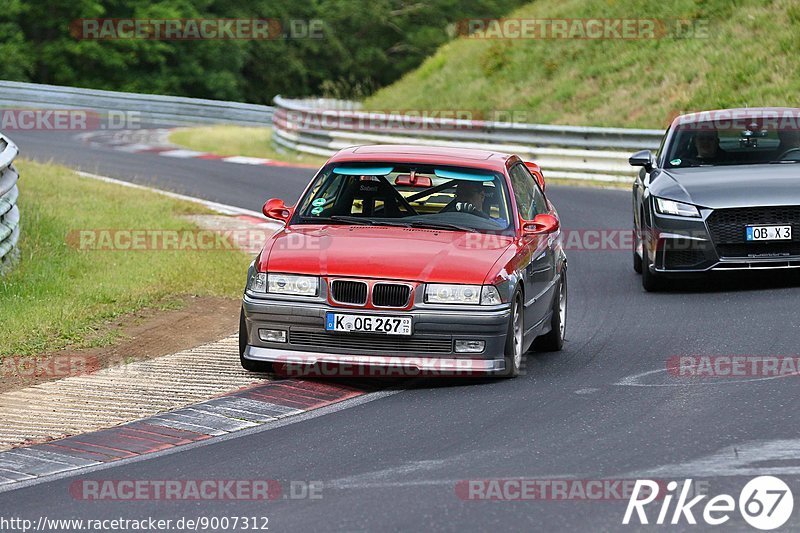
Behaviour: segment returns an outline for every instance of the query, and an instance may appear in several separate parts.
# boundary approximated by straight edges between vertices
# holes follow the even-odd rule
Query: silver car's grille
[[[721,209],[715,211],[708,217],[707,222],[710,235],[720,257],[762,257],[800,255],[800,206],[784,206],[782,207],[764,207]],[[755,242],[747,242],[746,237],[746,227],[751,225],[791,225],[793,239],[789,241]]]
[[[708,226],[713,240],[717,243],[737,243],[746,242],[746,226],[751,225],[793,225],[793,237],[799,237],[795,233],[800,230],[800,206],[791,206],[787,207],[771,207],[724,209],[714,211],[708,218]]]

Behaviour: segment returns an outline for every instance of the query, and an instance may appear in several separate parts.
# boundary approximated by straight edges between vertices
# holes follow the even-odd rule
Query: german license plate
[[[792,226],[746,226],[746,241],[760,241],[783,240],[792,240]]]
[[[366,333],[397,335],[412,335],[412,318],[409,316],[403,316],[395,317],[391,316],[356,314],[349,314],[328,312],[326,315],[326,330],[335,332]]]

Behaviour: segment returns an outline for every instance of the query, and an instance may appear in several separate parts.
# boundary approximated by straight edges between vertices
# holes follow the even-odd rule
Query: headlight
[[[671,200],[659,198],[655,198],[655,202],[657,213],[686,217],[701,217],[700,213],[696,206]]]
[[[319,278],[311,276],[302,276],[283,274],[277,274],[269,273],[267,276],[267,292],[277,294],[305,296],[317,296],[319,287]]]
[[[425,302],[437,304],[472,304],[495,305],[501,303],[501,299],[498,290],[493,286],[446,284],[427,284],[425,290]]]
[[[502,303],[502,300],[498,290],[495,286],[487,285],[482,287],[481,305],[496,305]]]
[[[283,274],[254,273],[248,281],[248,290],[252,292],[305,296],[317,296],[319,287],[319,278],[311,276],[302,276]]]
[[[247,290],[254,292],[262,293],[266,293],[267,281],[267,273],[256,273],[254,272],[248,280],[247,286]]]

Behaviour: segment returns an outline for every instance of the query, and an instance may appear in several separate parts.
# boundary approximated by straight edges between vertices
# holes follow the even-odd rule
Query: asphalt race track
[[[169,158],[147,153],[129,153],[106,147],[90,148],[89,144],[75,138],[75,132],[16,131],[7,133],[20,149],[20,157],[44,161],[55,161],[88,172],[116,178],[230,205],[235,205],[260,212],[263,204],[262,195],[266,190],[270,194],[296,199],[313,174],[310,169],[242,165],[205,160]]]
[[[661,294],[646,294],[632,268],[629,250],[568,251],[570,295],[565,351],[557,354],[530,354],[525,374],[516,380],[414,381],[396,386],[397,393],[287,425],[136,462],[117,465],[0,494],[0,506],[22,517],[111,518],[226,516],[268,516],[271,531],[348,530],[573,530],[588,531],[641,529],[621,524],[627,500],[466,501],[455,491],[459,481],[516,478],[597,480],[612,479],[702,480],[710,494],[737,494],[747,480],[762,473],[776,474],[793,487],[800,478],[800,424],[797,413],[797,381],[793,378],[691,378],[670,376],[666,361],[676,355],[797,355],[800,337],[799,282],[788,275],[742,275],[680,284],[676,290]],[[269,197],[280,196],[293,203],[313,171],[305,169],[258,167],[126,153],[102,148],[88,150],[69,134],[10,133],[26,158],[63,162],[86,170],[255,210]],[[67,489],[75,479],[275,479],[283,482],[320,480],[324,487],[321,499],[282,499],[272,502],[90,502],[74,500]],[[631,227],[629,192],[552,186],[549,192],[559,211],[566,230],[625,230]],[[750,528],[735,511],[725,530]],[[659,511],[655,503],[648,511],[652,522]]]

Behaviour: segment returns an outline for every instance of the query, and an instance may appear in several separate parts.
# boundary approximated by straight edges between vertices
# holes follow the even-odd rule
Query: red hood
[[[266,271],[331,276],[381,278],[407,281],[482,284],[492,268],[503,253],[513,242],[513,237],[451,231],[373,226],[316,226],[297,226],[279,231],[267,241],[258,266],[259,271]]]

